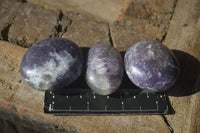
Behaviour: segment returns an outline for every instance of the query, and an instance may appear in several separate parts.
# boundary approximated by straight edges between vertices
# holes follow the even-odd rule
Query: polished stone
[[[39,90],[52,90],[61,89],[65,87],[77,79],[80,75],[82,71],[83,67],[83,58],[80,50],[78,46],[74,43],[66,39],[56,38],[54,39],[49,39],[43,40],[35,44],[31,47],[28,50],[24,56],[22,61],[21,64],[21,69],[20,67],[21,74],[25,81],[32,87]]]
[[[89,50],[87,62],[86,79],[88,86],[95,92],[102,95],[107,95],[112,93],[116,91],[119,87],[122,81],[123,75],[123,61],[121,55],[115,48],[110,45],[106,44],[98,44],[94,46]]]
[[[179,68],[178,63],[173,53],[167,47],[160,43],[155,41],[142,41],[135,44],[131,47],[129,49],[125,54],[124,60],[126,73],[131,81],[137,86],[141,88],[146,90],[157,91],[162,91],[167,89],[173,85],[178,77],[179,73]]]

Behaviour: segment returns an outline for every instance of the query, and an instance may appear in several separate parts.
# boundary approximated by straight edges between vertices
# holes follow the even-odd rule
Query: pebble
[[[63,89],[77,79],[80,75],[83,69],[83,58],[81,52],[79,48],[76,44],[69,40],[60,38],[52,38],[50,39],[46,39],[39,42],[30,47],[23,57],[20,68],[21,74],[25,81],[32,87],[38,90],[52,90]]]
[[[90,88],[95,92],[101,95],[108,95],[116,91],[119,87],[122,81],[124,69],[123,68],[123,60],[120,53],[112,46],[107,44],[98,44],[94,46],[89,50],[87,61],[86,80],[87,83]]]
[[[142,41],[135,44],[131,47],[128,50],[125,54],[124,61],[125,66],[125,70],[129,78],[134,84],[142,89],[153,91],[162,91],[166,90],[172,86],[174,84],[178,77],[179,73],[179,66],[176,58],[172,52],[164,45],[158,42],[149,40],[147,41]]]

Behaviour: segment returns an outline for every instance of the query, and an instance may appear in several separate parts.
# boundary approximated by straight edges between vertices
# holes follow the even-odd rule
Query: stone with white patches
[[[41,41],[29,48],[29,49],[24,56],[22,60],[20,69],[21,73],[22,76],[27,83],[32,87],[39,90],[53,90],[62,89],[64,88],[77,79],[80,75],[82,71],[83,67],[83,58],[81,52],[79,48],[76,44],[71,41],[70,41],[66,39],[56,38],[54,39],[48,39]]]
[[[87,61],[86,80],[87,83],[90,88],[95,92],[102,95],[107,95],[112,93],[116,91],[119,87],[122,81],[123,75],[123,61],[121,55],[115,48],[110,45],[106,44],[97,44],[89,50]]]
[[[173,85],[177,79],[179,74],[179,68],[178,63],[173,53],[167,47],[162,44],[158,42],[152,41],[142,41],[135,44],[131,47],[129,49],[125,54],[124,60],[125,68],[127,74],[130,80],[136,85],[141,88],[146,90],[157,91],[162,91],[167,89]]]

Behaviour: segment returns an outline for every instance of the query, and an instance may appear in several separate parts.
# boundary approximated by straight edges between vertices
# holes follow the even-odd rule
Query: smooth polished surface
[[[115,48],[110,45],[106,44],[97,44],[89,50],[87,63],[86,80],[89,87],[95,92],[102,95],[107,95],[112,93],[118,89],[121,83],[123,76],[123,62],[122,58],[120,54]]]
[[[79,48],[76,44],[66,39],[56,38],[54,39],[48,39],[41,41],[36,44],[35,44],[27,51],[22,60],[21,65],[20,71],[22,76],[29,85],[34,88],[40,90],[48,90],[61,89],[65,87],[71,83],[79,77],[82,71],[83,67],[83,58]]]
[[[130,80],[136,85],[141,88],[146,90],[157,91],[162,91],[167,89],[174,84],[179,74],[179,67],[176,59],[172,52],[165,46],[162,44],[158,42],[152,41],[142,41],[133,45],[125,54],[124,60],[126,72]]]

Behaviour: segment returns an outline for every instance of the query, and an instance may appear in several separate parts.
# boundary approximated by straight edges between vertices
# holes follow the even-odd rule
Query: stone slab
[[[113,22],[117,19],[124,5],[124,0],[103,0],[99,1],[95,0],[66,0],[59,0],[59,2],[56,1],[58,0],[26,0],[29,2],[33,4],[37,4],[46,9],[58,10],[62,10],[64,13],[72,11],[77,13],[81,12],[82,14],[86,14],[98,20],[104,20],[104,21],[112,23]]]
[[[137,42],[141,40],[152,39],[150,40],[162,41],[165,36],[169,26],[171,17],[172,17],[174,11],[175,3],[176,5],[176,0],[164,0],[166,1],[158,0],[150,0],[152,1],[142,0],[138,1],[132,0],[126,0],[126,5],[123,9],[121,14],[118,19],[119,20],[116,20],[112,27],[112,34],[113,38],[114,46],[120,50],[124,50],[133,45]],[[120,30],[119,27],[124,27]]]
[[[71,19],[71,24],[68,26],[66,31],[62,36],[62,38],[66,38],[71,40],[75,42],[78,45],[82,47],[90,47],[94,45],[99,43],[106,44],[110,44],[109,37],[109,28],[107,23],[89,19],[83,15],[82,14],[68,13],[69,14],[65,14]]]
[[[0,3],[0,33],[1,31],[0,38],[2,40],[8,40],[8,32],[11,25],[12,24],[15,17],[19,11],[20,9],[21,11],[20,6],[22,6],[22,3],[21,2],[17,2],[17,0],[2,0]]]
[[[32,5],[28,3],[26,3],[19,7],[22,8],[21,11],[18,12],[14,19],[14,21],[11,25],[8,32],[8,40],[13,43],[17,44],[24,47],[29,47],[35,43],[39,41],[50,37],[54,37],[57,31],[56,30],[57,21],[59,13],[49,10],[45,10],[40,7],[36,5]]]
[[[163,43],[169,47],[169,48],[174,49],[175,53],[178,57],[181,69],[181,74],[179,79],[175,85],[172,89],[177,89],[174,91],[169,89],[170,100],[175,111],[175,115],[167,116],[168,120],[169,120],[172,127],[174,127],[174,132],[189,133],[196,133],[200,132],[200,73],[200,16],[200,1],[193,0],[189,1],[185,0],[178,0],[176,8],[170,25],[169,30]]]

